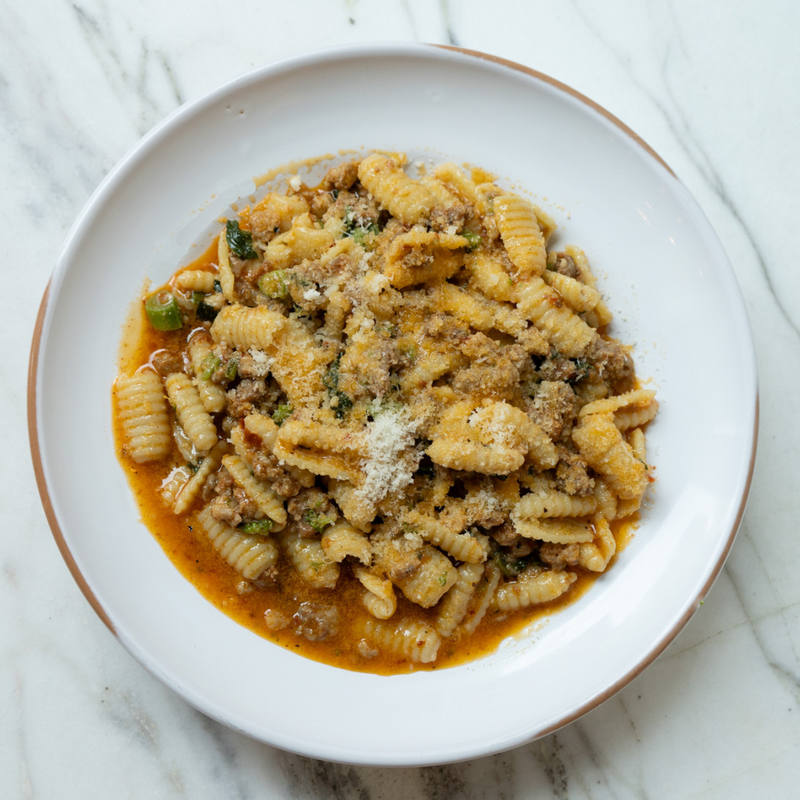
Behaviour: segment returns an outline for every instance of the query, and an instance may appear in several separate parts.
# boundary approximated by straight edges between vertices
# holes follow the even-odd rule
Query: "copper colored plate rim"
[[[697,610],[718,576],[727,558],[744,514],[754,472],[759,426],[759,396],[756,388],[750,461],[739,507],[725,546],[709,576],[692,604],[655,647],[635,666],[602,693],[594,697],[556,723],[534,732],[524,741],[515,742],[510,747],[516,747],[550,734],[575,721],[610,698],[626,686],[656,660],[674,640]],[[75,581],[97,615],[116,637],[117,631],[78,567],[65,539],[56,516],[45,476],[39,440],[37,410],[37,381],[39,354],[48,304],[50,285],[49,281],[41,301],[33,333],[29,363],[27,394],[27,409],[29,441],[36,482],[43,508],[52,534],[63,558]],[[533,77],[575,98],[606,118],[634,141],[674,177],[674,172],[654,150],[631,129],[604,108],[567,85],[542,73],[506,59],[481,52],[447,45],[433,45],[436,47],[498,64]],[[487,754],[499,752],[509,747],[502,747],[495,750],[489,750]]]
[[[573,97],[594,110],[614,124],[648,153],[672,175],[676,176],[674,172],[659,154],[633,130],[605,108],[568,85],[536,70],[504,58],[482,52],[449,45],[432,45],[436,47],[498,64],[533,77],[552,86]]]
[[[116,635],[115,628],[78,567],[60,528],[49,493],[44,471],[39,442],[36,395],[39,352],[51,281],[48,281],[38,312],[33,334],[29,362],[27,394],[27,416],[29,440],[35,477],[42,505],[51,531],[60,552],[75,581],[97,615],[110,631]]]

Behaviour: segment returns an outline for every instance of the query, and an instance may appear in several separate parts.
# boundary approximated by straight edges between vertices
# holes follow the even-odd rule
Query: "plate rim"
[[[426,52],[429,47],[496,64],[534,78],[577,100],[605,118],[631,139],[672,177],[692,200],[724,254],[724,248],[712,225],[686,186],[658,153],[634,131],[605,108],[568,85],[544,73],[496,55],[451,45],[403,42],[368,42],[312,49],[291,57],[269,62],[248,70],[174,110],[135,143],[119,160],[99,184],[83,206],[64,240],[42,296],[32,336],[28,368],[27,393],[27,423],[30,449],[37,489],[51,533],[73,578],[95,613],[125,649],[141,664],[143,660],[126,644],[126,637],[120,634],[78,567],[58,520],[47,482],[40,443],[37,392],[39,377],[39,356],[50,317],[51,306],[49,302],[54,280],[59,282],[64,257],[86,218],[93,210],[109,185],[128,168],[137,153],[147,148],[178,117],[192,113],[243,83],[257,80],[263,73],[278,70],[287,71],[321,56],[342,57],[403,51],[407,55]],[[708,572],[706,579],[679,619],[639,661],[609,687],[584,702],[556,722],[534,731],[516,741],[493,747],[475,747],[462,755],[426,762],[399,758],[391,766],[417,766],[452,763],[506,751],[546,736],[577,720],[621,691],[657,659],[676,638],[697,611],[718,577],[732,548],[747,505],[755,468],[759,430],[759,386],[754,341],[740,286],[727,256],[725,267],[732,279],[747,322],[747,339],[753,379],[753,414],[749,462],[737,511],[718,558]],[[192,706],[228,727],[235,727],[221,715],[197,704],[178,686],[143,664],[150,674]],[[351,764],[386,765],[386,761],[332,759],[321,754],[294,750],[301,755]],[[259,740],[254,734],[235,728],[246,735]],[[270,746],[282,747],[269,741]]]

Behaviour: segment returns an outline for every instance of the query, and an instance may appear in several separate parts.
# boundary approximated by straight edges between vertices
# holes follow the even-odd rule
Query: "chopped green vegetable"
[[[217,309],[209,305],[204,302],[200,302],[197,307],[196,312],[198,319],[204,321],[213,322],[218,313]]]
[[[273,421],[279,426],[293,413],[293,406],[290,404],[280,404],[273,413],[272,416]]]
[[[201,370],[198,376],[201,380],[209,380],[219,367],[221,364],[221,360],[216,356],[210,353],[203,361],[201,365]]]
[[[343,392],[339,390],[341,352],[332,363],[323,377],[323,384],[328,390],[331,397],[331,407],[333,408],[337,418],[342,419],[353,406],[353,401]]]
[[[233,357],[228,363],[225,370],[225,378],[229,380],[233,380],[237,377],[239,361],[238,357]]]
[[[477,234],[470,231],[464,231],[461,235],[466,238],[469,244],[468,247],[468,251],[471,252],[480,246],[482,240],[481,236]]]
[[[522,558],[513,559],[507,556],[502,551],[498,551],[494,557],[494,561],[505,577],[512,578],[517,576],[530,566],[541,566],[541,563],[534,553]]]
[[[312,509],[310,509],[303,514],[303,519],[312,529],[318,533],[322,533],[325,528],[333,524],[333,520],[322,514],[320,514]]]
[[[567,380],[568,383],[575,383],[585,378],[594,368],[592,363],[582,358],[574,359],[574,361],[577,372],[575,376]]]
[[[344,235],[348,237],[352,237],[355,242],[361,246],[365,246],[365,239],[368,234],[378,234],[380,230],[379,226],[375,223],[371,223],[365,226],[353,217],[353,208],[349,206],[345,208],[344,227]]]
[[[145,300],[145,310],[150,323],[156,330],[163,331],[177,330],[182,327],[183,323],[178,304],[176,298],[171,292],[164,290],[148,296]]]
[[[214,290],[217,294],[222,292],[222,288],[221,283],[219,280],[215,280],[214,283]]]
[[[253,239],[251,232],[241,230],[238,222],[234,220],[228,220],[226,226],[226,239],[228,246],[233,253],[243,259],[254,259],[258,257],[252,245]]]
[[[447,573],[443,573],[438,579],[439,583],[441,586],[445,586],[447,582]]]
[[[275,524],[273,520],[269,519],[262,519],[260,520],[254,520],[240,523],[237,527],[239,530],[245,533],[266,534],[272,530]]]
[[[259,278],[258,283],[259,290],[264,294],[273,299],[284,299],[287,295],[287,276],[285,270],[276,270],[271,272],[266,273]]]

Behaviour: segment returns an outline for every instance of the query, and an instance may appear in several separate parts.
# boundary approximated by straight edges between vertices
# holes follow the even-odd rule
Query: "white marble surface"
[[[800,59],[795,42],[800,6],[785,0],[571,1],[405,0],[277,3],[273,0],[142,2],[0,2],[0,220],[0,250],[9,292],[1,320],[0,390],[8,419],[0,495],[0,798],[340,798],[344,799],[635,798],[787,798],[800,796],[800,544],[795,527],[799,506],[792,470],[800,444],[793,393],[800,389],[800,273],[794,264],[800,155]],[[187,706],[131,659],[91,611],[58,553],[41,509],[28,454],[25,409],[28,348],[38,304],[68,228],[99,181],[136,140],[173,109],[255,65],[320,46],[377,39],[448,42],[502,56],[543,71],[595,99],[637,131],[684,180],[705,210],[729,253],[747,303],[759,356],[762,412],[759,458],[747,513],[727,565],[699,613],[661,658],[615,698],[557,734],[505,754],[447,767],[393,770],[332,765],[276,751],[223,728]]]

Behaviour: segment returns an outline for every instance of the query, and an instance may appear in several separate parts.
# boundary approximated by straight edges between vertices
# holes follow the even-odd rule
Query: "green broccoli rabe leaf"
[[[341,353],[331,364],[323,377],[323,385],[327,388],[331,398],[331,405],[338,419],[343,419],[346,414],[353,406],[353,401],[343,392],[339,390],[340,369]]]
[[[270,519],[263,519],[259,520],[254,520],[240,523],[237,528],[244,533],[255,534],[267,534],[273,529],[275,522]]]
[[[258,257],[252,245],[253,239],[252,234],[248,231],[241,231],[238,221],[232,220],[228,220],[226,226],[226,239],[228,246],[232,252],[240,258],[245,259],[254,259]]]
[[[280,404],[275,410],[272,415],[273,420],[279,427],[293,412],[293,406],[290,404]]]
[[[515,558],[508,556],[500,550],[494,555],[494,561],[505,577],[512,578],[517,576],[530,566],[541,566],[541,563],[535,553],[522,558]]]
[[[468,252],[472,252],[480,246],[482,240],[481,236],[473,232],[469,231],[464,231],[461,235],[466,238],[469,244],[468,247]]]
[[[312,509],[310,509],[303,514],[303,519],[316,533],[322,533],[325,528],[333,524],[333,520],[324,515]]]

